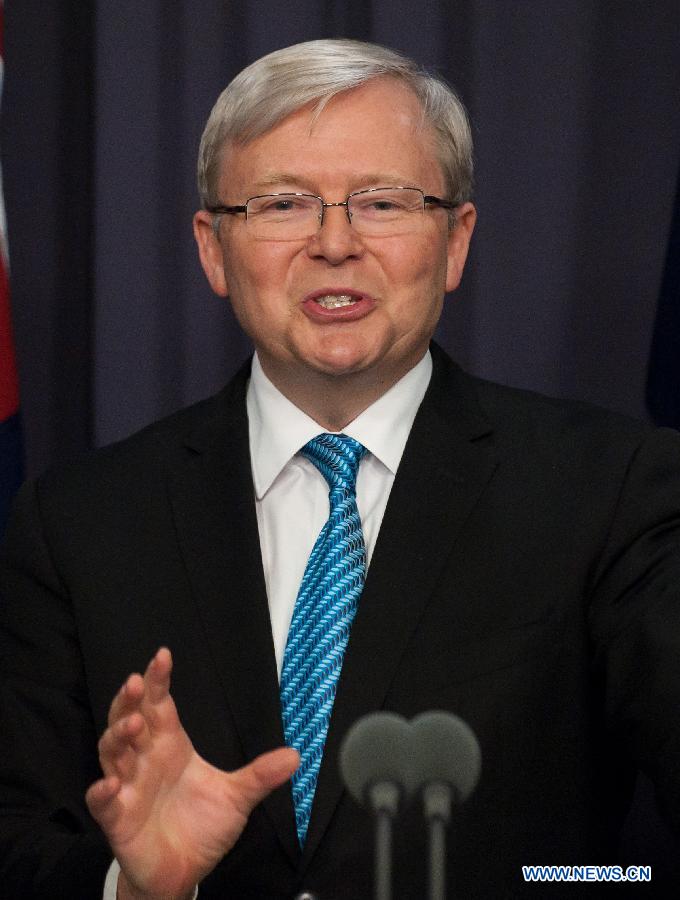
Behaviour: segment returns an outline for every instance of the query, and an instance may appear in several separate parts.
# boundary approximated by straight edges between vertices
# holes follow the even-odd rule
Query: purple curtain
[[[225,303],[212,296],[197,263],[189,222],[196,203],[194,164],[201,129],[217,93],[242,66],[263,53],[292,42],[326,36],[369,38],[400,48],[445,75],[461,92],[473,115],[477,154],[479,225],[463,286],[447,303],[438,338],[465,366],[484,376],[554,394],[581,398],[644,417],[647,364],[666,253],[680,153],[680,5],[674,0],[623,3],[588,0],[500,3],[495,0],[426,1],[417,8],[403,0],[229,3],[214,0],[84,3],[79,0],[47,0],[40,4],[8,3],[6,10],[6,84],[1,137],[12,259],[12,290],[29,474],[91,445],[103,444],[218,388],[249,351]]]

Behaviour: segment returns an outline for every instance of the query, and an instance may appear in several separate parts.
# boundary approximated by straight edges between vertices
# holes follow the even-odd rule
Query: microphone
[[[392,825],[401,803],[415,793],[422,796],[424,814],[428,824],[429,844],[429,900],[446,900],[446,828],[450,821],[451,805],[464,802],[475,789],[481,771],[481,751],[474,733],[466,723],[455,715],[441,711],[430,711],[417,716],[410,723],[395,713],[377,712],[360,718],[347,732],[340,750],[340,770],[347,789],[359,804],[369,807],[375,818],[376,835],[375,854],[375,900],[391,900]]]
[[[446,900],[446,828],[450,821],[451,803],[463,803],[470,795],[476,786],[481,770],[481,751],[475,734],[463,720],[452,714],[441,711],[430,711],[413,718],[411,725],[414,752],[412,773],[414,789],[422,794],[424,814],[428,823],[429,839],[429,876],[430,900]]]
[[[389,712],[376,712],[360,718],[349,730],[342,743],[339,760],[342,777],[350,793],[360,805],[369,806],[375,817],[375,900],[391,900],[392,824],[401,802],[409,796],[412,790],[411,772],[413,764],[411,725],[402,717]]]

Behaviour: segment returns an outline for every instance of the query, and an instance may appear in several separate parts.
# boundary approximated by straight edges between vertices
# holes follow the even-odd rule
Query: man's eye
[[[389,196],[369,196],[371,195],[355,200],[354,207],[354,211],[359,213],[367,217],[377,218],[392,217],[397,216],[404,212],[406,207],[401,198],[396,198]]]
[[[256,215],[267,217],[275,217],[279,219],[287,218],[306,213],[310,208],[310,202],[303,197],[285,196],[273,197],[260,201],[253,211]]]
[[[371,207],[374,211],[381,212],[385,211],[389,212],[399,208],[397,204],[390,200],[375,200],[371,205]]]
[[[293,210],[299,206],[293,198],[277,198],[264,202],[260,207],[260,212],[285,212]]]

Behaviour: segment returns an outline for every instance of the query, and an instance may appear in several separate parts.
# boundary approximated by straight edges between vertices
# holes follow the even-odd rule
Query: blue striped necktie
[[[355,491],[358,466],[367,449],[357,441],[343,434],[321,434],[306,444],[300,452],[316,466],[328,483],[330,514],[316,541],[307,564],[295,605],[284,656],[281,678],[281,705],[286,744],[295,747],[301,755],[301,763],[293,778],[293,796],[300,847],[304,845],[322,756],[340,672],[352,622],[365,579],[366,555]]]

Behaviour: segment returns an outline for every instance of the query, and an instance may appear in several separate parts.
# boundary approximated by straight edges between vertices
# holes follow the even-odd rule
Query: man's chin
[[[316,375],[330,379],[341,379],[354,377],[374,370],[378,364],[377,360],[371,357],[361,356],[337,355],[338,356],[316,358],[306,361],[306,368],[310,376]]]

